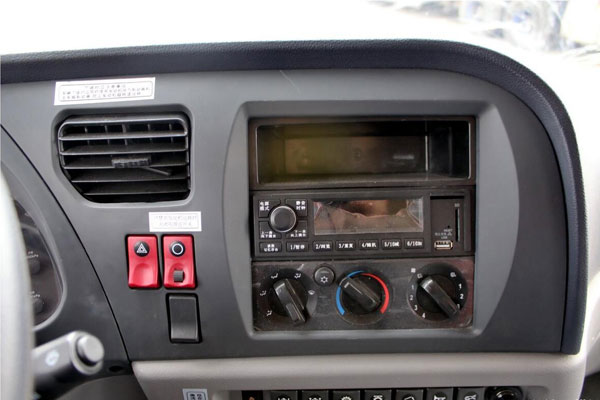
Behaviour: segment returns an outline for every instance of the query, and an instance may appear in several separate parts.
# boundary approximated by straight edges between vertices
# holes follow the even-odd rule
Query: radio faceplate
[[[253,222],[253,258],[257,260],[386,258],[462,256],[473,254],[473,188],[469,186],[449,189],[420,189],[312,191],[264,192],[255,193],[252,198]]]

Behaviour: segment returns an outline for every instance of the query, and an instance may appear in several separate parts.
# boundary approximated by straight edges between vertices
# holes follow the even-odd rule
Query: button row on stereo
[[[312,242],[313,251],[318,252],[330,252],[334,250],[343,251],[365,250],[370,251],[382,249],[385,250],[397,250],[402,248],[409,249],[424,249],[424,240],[420,238],[412,239],[382,239],[380,248],[380,243],[377,239],[367,240],[359,240],[357,245],[357,241],[351,240],[336,241],[334,246],[334,242],[325,240],[317,241]],[[259,242],[259,251],[262,253],[278,253],[282,251],[282,246],[281,242]],[[286,247],[288,252],[301,252],[308,251],[308,242],[288,242]],[[271,233],[266,233],[261,226],[260,235],[260,239],[265,239],[280,238]]]
[[[257,210],[259,218],[267,218],[269,214],[273,209],[281,204],[281,201],[278,199],[264,199],[262,200],[258,200],[258,210]],[[285,204],[293,209],[298,217],[306,217],[308,209],[308,201],[305,199],[286,199]]]
[[[448,387],[442,388],[391,389],[343,390],[313,390],[291,391],[270,391],[270,400],[483,400],[485,389],[482,387],[468,388],[457,388]],[[252,397],[256,400],[259,396],[249,396],[243,395],[244,400],[248,400]],[[244,392],[245,395],[250,392]]]
[[[262,253],[278,253],[282,252],[282,242],[261,242],[259,245],[259,251]],[[308,242],[287,242],[286,247],[287,252],[304,252],[308,251],[309,247]]]

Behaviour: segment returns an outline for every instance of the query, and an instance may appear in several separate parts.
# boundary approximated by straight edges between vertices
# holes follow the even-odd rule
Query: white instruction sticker
[[[147,77],[145,78],[117,79],[72,81],[56,82],[54,105],[84,104],[141,100],[149,100],[154,99],[155,91],[155,77]]]
[[[208,396],[207,391],[206,389],[182,389],[183,393],[183,396],[184,400],[208,400]]]
[[[202,231],[201,218],[201,211],[196,211],[194,212],[149,212],[149,228],[150,232],[187,232]]]

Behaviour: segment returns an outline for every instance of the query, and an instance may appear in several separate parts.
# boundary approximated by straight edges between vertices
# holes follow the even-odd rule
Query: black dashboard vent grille
[[[189,125],[186,117],[182,114],[159,114],[80,116],[68,118],[58,128],[58,149],[62,170],[77,190],[90,201],[105,203],[124,202],[152,202],[177,200],[186,198],[190,191],[190,176]]]

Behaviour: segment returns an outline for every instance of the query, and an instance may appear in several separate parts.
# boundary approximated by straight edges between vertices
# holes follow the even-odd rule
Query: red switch
[[[191,235],[180,235],[178,236],[163,236],[164,273],[164,286],[167,288],[195,288],[195,276],[194,257],[193,240]]]
[[[158,260],[157,237],[148,235],[146,236],[127,236],[128,271],[128,283],[130,288],[157,288],[159,285],[159,271]]]

